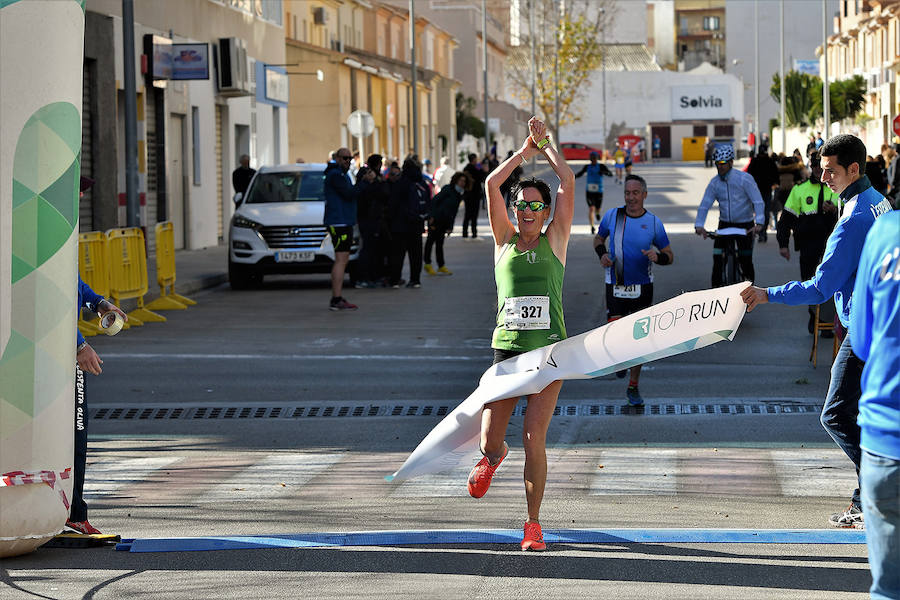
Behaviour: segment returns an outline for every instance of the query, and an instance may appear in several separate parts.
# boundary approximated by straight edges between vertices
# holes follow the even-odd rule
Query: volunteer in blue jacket
[[[648,193],[645,180],[638,175],[628,175],[625,180],[624,189],[625,206],[608,210],[600,222],[594,242],[595,251],[605,269],[607,317],[610,322],[651,306],[653,302],[653,278],[651,264],[665,265],[672,264],[674,257],[666,232],[660,219],[645,209],[643,205]],[[633,406],[643,406],[643,400],[638,389],[641,364],[630,368],[631,375],[626,394],[629,404]],[[626,371],[620,371],[616,374],[621,378],[625,376]],[[609,242],[608,250],[606,244],[607,238]]]
[[[842,205],[841,215],[827,242],[822,261],[811,279],[768,288],[748,287],[741,294],[750,312],[759,304],[772,302],[794,305],[822,304],[833,296],[839,319],[844,327],[850,327],[850,305],[859,259],[865,239],[876,218],[892,210],[889,202],[873,188],[865,175],[866,147],[856,136],[841,134],[830,139],[821,147],[822,182],[840,196]],[[861,461],[860,430],[857,420],[861,392],[860,381],[864,362],[852,351],[852,340],[849,334],[844,340],[833,363],[830,382],[821,417],[823,427],[854,464],[858,475]],[[843,512],[832,515],[828,521],[834,526],[865,528],[859,488],[853,491],[850,506]]]
[[[586,185],[586,192],[585,196],[588,208],[588,217],[591,229],[591,234],[595,234],[595,219],[599,223],[601,219],[601,208],[603,200],[604,187],[603,176],[613,177],[612,173],[605,164],[599,162],[599,152],[592,151],[589,156],[590,158],[590,163],[584,165],[580,171],[574,175],[577,178],[587,174]]]
[[[88,410],[85,398],[84,371],[98,376],[102,371],[101,366],[103,362],[94,350],[87,342],[76,326],[76,372],[73,483],[73,490],[69,516],[66,525],[70,530],[83,534],[97,534],[102,533],[90,524],[87,518],[87,505],[83,498],[83,490],[86,462]],[[120,309],[93,291],[79,276],[78,281],[78,313],[84,307],[102,316],[111,311],[118,313],[127,321],[127,315]]]
[[[854,351],[865,364],[862,374],[858,424],[861,429],[862,460],[860,470],[860,485],[866,524],[866,534],[872,578],[871,599],[880,600],[900,598],[900,573],[897,563],[900,558],[900,212],[895,211],[879,219],[872,227],[864,245],[853,292],[850,316],[850,332]]]
[[[335,161],[327,164],[324,174],[324,187],[325,205],[324,224],[328,227],[334,250],[334,261],[331,273],[332,296],[329,307],[332,311],[355,310],[359,308],[342,297],[343,282],[353,240],[353,230],[357,220],[357,211],[358,189],[352,182],[348,172],[351,164],[352,156],[348,148],[340,148],[335,153]]]

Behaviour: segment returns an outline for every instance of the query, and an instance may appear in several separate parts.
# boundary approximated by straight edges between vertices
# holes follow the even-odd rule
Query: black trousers
[[[799,255],[799,260],[802,282],[811,279],[814,275],[824,253],[825,246],[823,245],[819,248],[801,248]],[[836,311],[834,306],[833,299],[829,299],[828,301],[820,305],[820,313],[819,318],[820,322],[833,322]],[[815,305],[810,305],[808,308],[811,319],[815,313]]]
[[[420,279],[422,267],[422,240],[421,229],[411,232],[393,233],[393,250],[391,264],[390,284],[397,284],[401,278],[404,259],[408,254],[410,267],[409,284],[420,283]]]
[[[378,264],[379,252],[379,235],[377,229],[365,229],[361,227],[360,230],[362,244],[360,249],[359,258],[359,267],[356,278],[359,281],[376,281],[381,275],[381,269]]]
[[[462,237],[468,237],[468,226],[471,225],[472,237],[477,237],[477,222],[480,209],[481,200],[480,197],[466,197],[464,200],[464,217],[462,225]]]
[[[737,248],[738,259],[744,278],[752,282],[755,281],[755,271],[752,260],[754,236],[750,235],[735,237]],[[732,241],[725,237],[719,237],[714,241],[713,264],[711,282],[712,288],[723,286],[724,248]],[[744,229],[750,229],[754,226],[754,222],[744,223],[736,223],[719,221],[718,229],[737,227]]]
[[[429,227],[424,249],[424,259],[426,264],[431,264],[431,256],[432,246],[434,246],[438,268],[445,266],[444,251],[444,239],[448,228],[438,225],[434,225]]]
[[[87,505],[83,498],[87,448],[87,435],[88,415],[87,404],[85,398],[85,380],[84,373],[76,364],[75,373],[75,401],[74,424],[74,453],[73,476],[73,489],[69,520],[76,522],[87,520]]]

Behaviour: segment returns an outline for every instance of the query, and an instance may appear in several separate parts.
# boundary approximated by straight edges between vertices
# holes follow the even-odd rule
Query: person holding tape
[[[517,152],[507,159],[487,177],[486,186],[489,202],[488,212],[495,245],[495,277],[498,293],[497,317],[492,342],[495,364],[529,351],[549,345],[566,337],[562,306],[562,289],[567,249],[574,209],[574,174],[563,158],[551,144],[543,122],[533,116],[529,122],[530,134]],[[541,551],[546,549],[539,520],[539,513],[547,477],[546,435],[563,382],[555,380],[538,393],[529,395],[523,426],[523,444],[525,452],[524,480],[528,514],[521,544],[522,550]],[[517,397],[488,403],[483,407],[480,446],[483,457],[472,470],[468,479],[468,492],[478,499],[487,492],[495,471],[510,451],[504,440],[508,423],[518,401]],[[517,167],[539,153],[544,155],[560,181],[552,220],[543,232],[544,226],[551,217],[551,190],[545,182],[533,178],[519,181],[511,191],[517,218],[518,229],[510,220],[500,186]]]
[[[594,239],[594,248],[606,273],[606,292],[607,320],[611,322],[653,305],[653,285],[652,264],[667,265],[673,263],[674,257],[664,226],[660,219],[644,208],[644,202],[648,193],[645,179],[636,175],[627,175],[624,186],[624,206],[608,210],[601,221]],[[630,381],[625,393],[628,403],[633,406],[642,406],[644,402],[638,388],[641,365],[636,365],[630,368]],[[616,374],[622,379],[628,371],[622,370]]]
[[[73,492],[69,518],[65,526],[74,532],[88,535],[102,533],[90,524],[87,518],[87,505],[83,497],[87,447],[88,408],[85,397],[84,371],[100,376],[103,362],[91,346],[86,341],[76,326],[77,347],[76,352],[75,418],[74,439]],[[127,321],[127,316],[122,310],[95,292],[78,276],[78,313],[83,307],[99,314],[102,320],[108,312],[120,316],[123,321]]]

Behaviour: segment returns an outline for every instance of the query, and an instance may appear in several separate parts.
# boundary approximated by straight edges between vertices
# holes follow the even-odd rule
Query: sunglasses
[[[715,164],[720,165],[725,165],[729,163],[729,161],[715,161]]]
[[[542,201],[527,201],[521,200],[516,202],[514,206],[519,211],[525,211],[528,207],[534,212],[538,212],[543,210],[548,206]]]

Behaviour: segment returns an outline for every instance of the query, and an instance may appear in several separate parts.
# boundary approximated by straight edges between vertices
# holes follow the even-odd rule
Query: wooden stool
[[[831,331],[833,335],[833,346],[832,361],[834,360],[839,348],[839,342],[836,330],[835,331],[833,322],[819,322],[820,310],[820,306],[816,305],[814,318],[815,322],[813,330],[813,343],[809,360],[813,363],[813,367],[816,368],[817,362],[818,339],[820,331]]]

